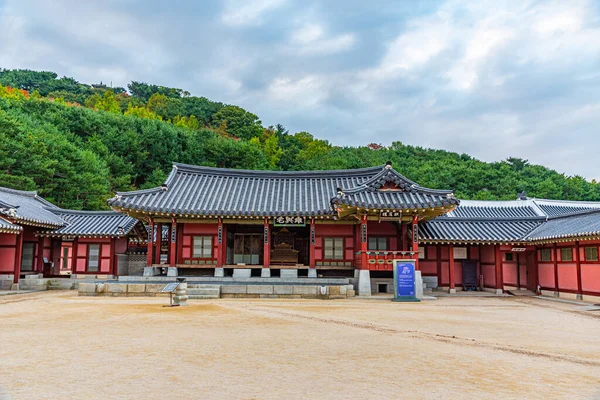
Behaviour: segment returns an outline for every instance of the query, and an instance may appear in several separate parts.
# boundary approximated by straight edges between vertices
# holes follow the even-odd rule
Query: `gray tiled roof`
[[[0,187],[0,214],[10,218],[18,223],[51,227],[58,227],[63,225],[64,223],[60,218],[48,210],[57,207],[37,195],[37,192],[24,191]]]
[[[0,233],[17,233],[21,231],[22,227],[18,225],[12,223],[1,218],[0,219]]]
[[[65,226],[53,231],[47,233],[53,236],[124,236],[130,233],[138,221],[135,219],[124,214],[112,211],[79,211],[58,209],[51,211],[56,215],[65,221]]]
[[[595,209],[581,212],[577,214],[552,218],[547,221],[528,234],[526,238],[531,241],[536,241],[552,239],[584,237],[600,236],[600,209]]]
[[[367,208],[404,209],[419,209],[449,206],[455,206],[459,204],[458,199],[454,198],[453,192],[449,190],[439,190],[424,188],[403,176],[391,168],[391,166],[386,166],[375,175],[364,182],[354,187],[348,188],[341,188],[342,192],[337,194],[331,201],[336,204],[342,204]],[[401,190],[378,190],[388,183],[392,183]]]
[[[341,204],[365,205],[369,207],[398,209],[407,208],[428,208],[434,205],[459,204],[450,191],[439,191],[422,188],[389,168],[383,166],[352,170],[332,171],[304,171],[300,172],[254,171],[202,167],[175,163],[171,173],[162,187],[131,192],[121,192],[107,202],[112,208],[157,213],[188,215],[228,216],[268,216],[291,215],[316,216],[333,214],[332,201]],[[404,190],[400,192],[375,192],[375,188],[388,181],[402,182]],[[345,194],[340,195],[338,188]]]
[[[515,200],[517,201],[478,201],[462,200],[458,208],[445,215],[449,218],[453,217],[464,218],[509,218],[532,217],[543,215],[542,213],[535,209],[535,207],[525,201]]]
[[[544,223],[544,217],[526,217],[518,219],[477,219],[455,218],[440,218],[422,223],[419,227],[419,237],[421,241],[426,242],[497,242],[520,242],[525,241],[524,237],[537,227]]]

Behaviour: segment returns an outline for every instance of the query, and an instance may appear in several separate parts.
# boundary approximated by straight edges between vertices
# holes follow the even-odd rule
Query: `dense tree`
[[[222,108],[212,116],[212,127],[217,128],[225,124],[227,132],[230,135],[240,139],[249,140],[255,137],[259,137],[263,133],[263,128],[260,121],[257,116],[237,106],[233,106],[229,105]]]
[[[174,161],[202,165],[231,168],[285,170],[358,168],[381,165],[390,159],[395,169],[421,185],[433,188],[454,189],[458,198],[489,199],[515,199],[518,193],[525,191],[529,197],[600,201],[600,183],[587,181],[579,176],[571,177],[518,158],[486,164],[468,155],[411,146],[396,141],[389,146],[374,144],[358,147],[337,147],[306,132],[291,133],[281,125],[264,128],[257,116],[239,107],[211,101],[203,97],[193,97],[183,90],[135,82],[128,85],[129,94],[122,88],[111,88],[102,83],[91,85],[81,84],[71,78],[58,78],[56,73],[24,70],[0,70],[0,185],[26,190],[39,190],[40,194],[63,207],[97,209],[106,208],[105,200],[114,192],[157,186],[164,181]]]

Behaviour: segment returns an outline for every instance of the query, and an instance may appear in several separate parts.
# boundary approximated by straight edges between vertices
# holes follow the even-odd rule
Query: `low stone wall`
[[[302,298],[319,299],[342,299],[355,296],[355,292],[352,285],[320,286],[315,285],[221,285],[221,298],[287,298],[298,299]]]
[[[320,286],[312,285],[220,285],[221,298],[284,298],[299,299],[303,298],[308,299],[343,299],[354,296],[355,292],[351,285]],[[164,296],[168,297],[169,293],[159,293],[167,283],[95,283],[81,282],[78,286],[78,294],[81,296],[103,296],[126,297],[145,297]]]

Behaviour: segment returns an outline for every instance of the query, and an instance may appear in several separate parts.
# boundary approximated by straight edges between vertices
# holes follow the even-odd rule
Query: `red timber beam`
[[[149,228],[148,234],[147,255],[147,259],[146,266],[151,267],[153,263],[153,252],[154,230],[154,225],[153,220],[151,217],[148,224]]]
[[[504,291],[502,268],[502,261],[500,249],[500,245],[496,243],[495,248],[495,258],[494,256],[495,264],[495,273],[496,289],[499,290]]]
[[[552,254],[554,270],[555,286],[555,296],[559,296],[559,288],[558,273],[557,252],[558,252],[556,243],[554,243],[553,246]]]
[[[415,252],[414,253],[413,256],[415,260],[415,269],[419,271],[419,248],[418,250],[419,245],[418,241],[419,241],[418,217],[418,216],[414,215],[412,219],[412,242],[411,251]]]
[[[162,223],[159,223],[155,224],[155,246],[154,251],[155,249],[154,263],[156,264],[160,264],[161,262],[161,258],[162,236],[162,229],[163,225]]]
[[[453,244],[449,244],[449,289],[450,293],[454,293],[455,291],[455,272],[454,251],[454,246]]]
[[[368,242],[367,219],[367,215],[363,215],[361,218],[360,231],[360,236],[361,240],[360,244],[361,258],[361,269],[368,269],[367,250],[368,252]]]
[[[223,262],[223,238],[224,236],[222,219],[220,217],[218,220],[217,241],[217,263],[216,267],[218,268],[222,268],[224,263]]]
[[[580,249],[580,245],[579,241],[576,241],[575,244],[576,258],[576,262],[577,278],[578,296],[577,294],[578,299],[582,299],[583,294],[582,287],[581,261]]]
[[[263,230],[264,237],[263,242],[264,240],[263,268],[269,268],[270,266],[270,229],[269,222],[268,218],[265,218],[264,221],[264,232]]]
[[[168,251],[169,257],[169,264],[171,267],[175,267],[177,263],[177,220],[172,217],[170,229],[169,252]]]
[[[309,259],[309,267],[312,269],[316,268],[316,259],[315,255],[316,247],[316,227],[315,222],[313,217],[310,222],[310,236]]]
[[[21,264],[23,248],[23,242],[25,233],[23,229],[17,236],[17,246],[15,254],[14,274],[13,281],[14,284],[18,284],[20,276],[21,268]]]

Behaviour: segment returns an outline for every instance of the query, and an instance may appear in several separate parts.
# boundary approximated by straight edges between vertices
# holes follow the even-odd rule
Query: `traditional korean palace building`
[[[66,210],[59,208],[40,197],[36,192],[21,191],[0,187],[0,288],[18,287],[20,277],[41,275],[47,276],[62,276],[74,274],[118,275],[119,256],[126,254],[128,247],[128,238],[147,238],[144,226],[136,220],[126,215],[112,211],[96,212]]]
[[[501,293],[507,290],[526,289],[544,294],[600,301],[600,203],[529,199],[509,201],[459,201],[452,191],[424,188],[395,171],[391,165],[351,170],[282,172],[223,169],[176,164],[163,185],[157,188],[118,193],[107,202],[114,212],[84,212],[61,210],[32,193],[0,188],[0,274],[14,274],[14,281],[30,270],[57,275],[64,271],[79,274],[142,274],[142,268],[119,267],[119,255],[145,253],[144,276],[155,275],[168,271],[168,275],[255,278],[266,277],[347,277],[355,282],[360,295],[392,291],[392,259],[414,259],[427,287],[450,291],[477,288]],[[46,266],[46,261],[55,263],[51,271]]]

